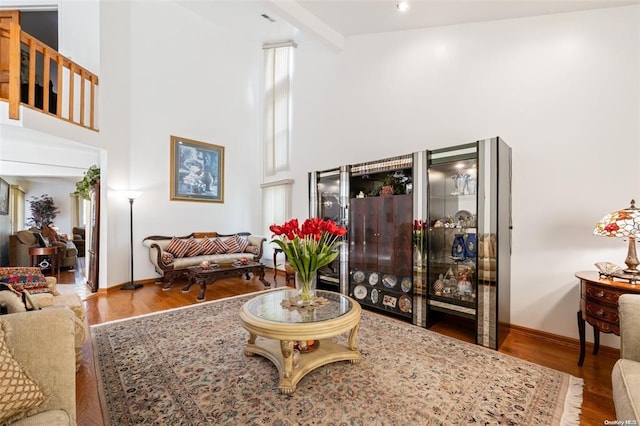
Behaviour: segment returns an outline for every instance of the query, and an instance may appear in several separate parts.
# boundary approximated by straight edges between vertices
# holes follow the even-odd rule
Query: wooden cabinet
[[[91,289],[92,292],[97,292],[99,287],[99,239],[100,217],[100,181],[97,181],[94,185],[91,193],[90,206],[90,222],[87,234],[88,245],[88,275],[87,284]]]
[[[608,278],[600,277],[598,272],[593,271],[577,272],[576,276],[580,281],[580,310],[577,314],[578,328],[580,340],[580,352],[578,366],[582,365],[584,361],[586,341],[585,328],[585,321],[593,327],[594,335],[594,347],[593,354],[597,354],[599,349],[599,332],[620,335],[618,311],[618,299],[621,295],[629,293],[640,294],[640,286],[634,285],[624,281],[617,281]]]
[[[412,310],[410,298],[407,294],[411,287],[413,271],[412,264],[412,254],[413,198],[411,194],[378,197],[356,198],[350,200],[349,245],[350,293],[365,307],[370,307],[403,317],[412,318]]]

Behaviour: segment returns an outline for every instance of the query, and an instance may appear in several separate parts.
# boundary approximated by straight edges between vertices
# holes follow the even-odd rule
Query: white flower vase
[[[423,267],[423,257],[422,253],[418,247],[414,247],[413,258],[414,267],[421,268]]]
[[[311,302],[315,295],[317,277],[317,273],[313,273],[311,277],[310,282],[307,283],[302,281],[300,274],[296,271],[295,284],[299,295],[302,302],[307,303]]]

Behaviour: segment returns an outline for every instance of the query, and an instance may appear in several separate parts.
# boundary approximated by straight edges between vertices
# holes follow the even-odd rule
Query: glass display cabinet
[[[310,217],[317,217],[327,220],[331,220],[342,226],[347,226],[348,218],[347,214],[349,183],[349,166],[344,166],[339,168],[309,173],[309,190],[310,198],[309,213]],[[348,260],[348,248],[344,244],[340,249],[340,254],[334,261],[320,269],[317,276],[317,288],[346,294],[347,290]]]
[[[471,319],[476,324],[476,343],[492,348],[497,349],[506,335],[501,328],[501,324],[510,324],[510,289],[511,215],[511,149],[498,137],[469,144],[427,152],[427,202],[428,216],[427,249],[425,255],[427,259],[427,324],[437,321],[443,313]]]

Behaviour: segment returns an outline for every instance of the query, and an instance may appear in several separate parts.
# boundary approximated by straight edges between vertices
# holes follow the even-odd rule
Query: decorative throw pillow
[[[187,240],[184,240],[173,237],[170,242],[164,250],[174,255],[174,257],[179,258],[184,257],[187,252],[189,248],[189,244],[188,244]]]
[[[39,246],[42,247],[47,247],[51,245],[47,245],[47,242],[41,233],[34,233],[34,237],[35,236]]]
[[[161,259],[162,263],[166,264],[170,264],[174,259],[174,255],[168,252],[164,251],[161,255]]]
[[[228,246],[224,241],[219,238],[215,238],[212,242],[212,243],[215,247],[213,254],[223,254],[228,252],[229,251],[229,247]]]
[[[12,267],[8,268],[0,268],[0,283],[10,284],[16,292],[21,292],[26,289],[33,294],[42,293],[52,293],[52,290],[41,271],[40,268],[34,267]]]
[[[7,308],[7,313],[11,314],[19,312],[25,312],[26,310],[25,306],[20,295],[10,290],[0,291],[0,304],[4,304]]]
[[[245,248],[244,252],[246,253],[250,253],[256,255],[259,253],[259,247],[249,245]]]
[[[202,253],[203,249],[202,246],[199,241],[197,241],[194,237],[190,237],[187,241],[189,246],[188,250],[186,254],[186,257],[191,257],[196,256]]]
[[[216,249],[216,245],[212,239],[208,238],[204,238],[201,242],[201,245],[203,250],[201,254],[204,255],[210,255],[215,254]]]
[[[51,243],[58,241],[58,236],[56,232],[53,228],[50,227],[45,225],[46,226],[42,226],[41,233],[44,238],[48,238]]]
[[[236,234],[226,240],[225,242],[229,248],[229,253],[242,253],[246,249],[249,244],[249,242],[245,239]]]
[[[16,420],[31,413],[45,401],[45,396],[40,387],[33,379],[28,376],[18,361],[14,358],[9,350],[5,339],[10,329],[9,323],[0,320],[0,423],[3,424],[12,420]]]

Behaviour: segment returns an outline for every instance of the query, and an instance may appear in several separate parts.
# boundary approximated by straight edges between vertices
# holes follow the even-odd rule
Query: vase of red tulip
[[[296,284],[300,298],[304,302],[311,301],[315,295],[315,280],[318,269],[332,262],[339,255],[338,248],[345,243],[339,239],[347,233],[346,227],[338,226],[334,221],[317,218],[305,219],[301,227],[297,219],[292,219],[282,225],[272,225],[270,229],[276,237],[272,241],[282,249],[291,266],[296,271]]]

